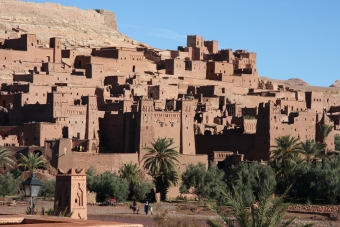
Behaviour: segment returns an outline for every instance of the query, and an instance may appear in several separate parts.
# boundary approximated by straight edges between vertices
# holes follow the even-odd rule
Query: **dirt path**
[[[154,214],[152,215],[143,213],[143,204],[138,203],[140,214],[133,214],[129,208],[129,204],[116,205],[116,207],[91,205],[88,206],[88,219],[93,220],[112,221],[116,221],[128,223],[138,223],[142,224],[146,227],[155,227],[154,217],[167,211],[167,223],[174,223],[173,226],[176,226],[178,222],[185,223],[194,223],[198,226],[206,226],[206,220],[210,218],[211,219],[220,220],[218,216],[207,208],[198,206],[193,204],[185,204],[165,203],[153,204]],[[297,217],[299,222],[314,222],[316,226],[340,226],[340,221],[332,221],[325,215],[308,214],[287,212],[286,218]],[[28,205],[24,204],[18,204],[13,206],[1,205],[0,208],[0,214],[25,214]],[[36,206],[40,212],[42,207],[48,209],[53,207],[53,201],[37,201]]]

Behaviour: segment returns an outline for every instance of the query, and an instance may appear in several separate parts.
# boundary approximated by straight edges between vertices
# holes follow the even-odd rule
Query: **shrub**
[[[1,175],[0,173],[0,196],[4,197],[8,195],[12,195],[17,193],[18,191],[18,187],[15,183],[15,180],[12,175],[9,172],[5,175]]]
[[[152,188],[154,188],[154,184],[152,182],[148,181],[142,181],[135,189],[135,198],[138,200],[143,200],[147,198],[148,194],[149,193],[150,193]]]
[[[52,180],[48,180],[44,182],[41,188],[40,195],[44,197],[54,197],[56,181],[53,178]]]
[[[208,171],[203,163],[198,163],[197,165],[189,164],[186,169],[186,170],[182,175],[182,183],[180,189],[180,193],[191,193],[196,195],[200,198],[216,199],[220,194],[220,190],[225,189],[227,185],[224,181],[225,174],[223,170],[218,169],[218,167],[211,162]]]
[[[263,187],[268,187],[271,185],[275,185],[276,183],[274,176],[274,172],[272,168],[267,165],[263,165],[258,162],[246,163],[245,162],[231,167],[231,173],[228,178],[229,187],[233,186],[239,193],[242,198],[243,202],[247,205],[253,204],[258,197],[260,192],[265,188]]]

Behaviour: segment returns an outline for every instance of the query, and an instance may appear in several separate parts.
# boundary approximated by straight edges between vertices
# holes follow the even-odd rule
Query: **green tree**
[[[159,138],[151,143],[151,147],[146,147],[142,148],[147,152],[143,157],[142,161],[144,161],[143,167],[148,170],[150,175],[154,178],[156,188],[156,192],[161,192],[161,198],[163,201],[166,197],[166,194],[169,188],[172,184],[177,185],[179,179],[178,175],[176,171],[176,163],[180,162],[176,159],[181,156],[175,149],[177,148],[173,147],[174,142],[167,138]]]
[[[320,132],[322,139],[322,145],[323,143],[325,147],[327,146],[326,141],[327,138],[329,134],[333,130],[333,126],[331,125],[327,125],[325,124],[321,125],[320,123]],[[324,153],[325,154],[329,153],[328,152],[328,150],[327,152],[325,148]]]
[[[5,148],[4,147],[0,147],[0,166],[4,167],[7,166],[11,167],[15,162],[11,159],[11,152]]]
[[[293,218],[287,221],[283,220],[285,212],[286,212],[288,205],[284,203],[284,198],[288,191],[287,189],[284,194],[280,197],[273,198],[273,193],[275,188],[272,184],[270,187],[265,187],[259,196],[257,204],[252,205],[250,214],[244,205],[244,201],[238,192],[238,190],[233,190],[233,192],[223,193],[232,208],[232,213],[236,220],[235,221],[229,217],[222,211],[218,208],[212,208],[222,219],[229,227],[239,226],[242,227],[270,227],[285,226],[289,226],[293,223],[296,218]],[[214,227],[222,227],[222,225],[213,220],[208,220],[208,225]],[[312,226],[312,223],[302,223],[298,226],[303,227]]]
[[[218,169],[218,167],[211,162],[207,171],[205,164],[199,162],[197,165],[189,164],[186,168],[185,172],[182,173],[182,183],[180,189],[180,193],[191,193],[196,195],[200,199],[204,198],[211,199],[217,199],[220,194],[220,190],[224,190],[227,186],[225,182],[225,175],[223,170]]]
[[[245,205],[250,205],[254,203],[259,196],[260,192],[264,190],[264,187],[268,187],[270,185],[276,185],[275,175],[273,169],[268,165],[264,165],[258,162],[253,162],[249,163],[243,162],[236,165],[232,166],[230,174],[228,177],[228,186],[231,188],[235,188],[239,193]],[[219,200],[219,201],[223,201],[223,198]]]
[[[136,196],[135,195],[137,186],[138,186],[140,182],[139,175],[140,171],[136,163],[134,164],[133,165],[131,161],[130,163],[125,163],[119,170],[122,178],[127,180],[129,183],[130,197]]]
[[[124,201],[128,198],[129,190],[129,184],[126,180],[119,177],[116,173],[112,173],[108,171],[106,171],[101,175],[97,175],[95,181],[95,191],[97,194],[97,200],[100,201],[106,201],[111,198],[115,197],[118,201]]]
[[[321,143],[317,142],[316,142],[313,140],[309,139],[304,142],[300,142],[301,153],[305,156],[305,160],[308,162],[310,162],[315,158],[319,156],[325,149],[325,145]]]
[[[96,175],[95,171],[93,166],[89,166],[91,167],[86,171],[87,177],[87,187],[89,191],[97,193],[97,201],[98,201],[102,202],[114,197],[119,201],[124,201],[128,198],[129,190],[129,182],[126,180],[120,177],[115,173],[110,173],[112,172],[107,171],[100,175]]]
[[[18,189],[16,185],[15,184],[15,180],[12,175],[9,172],[5,175],[1,175],[0,173],[0,196],[4,197],[8,195],[16,194],[18,191]]]
[[[338,134],[337,133],[334,137],[335,149],[336,151],[340,151],[340,135]]]
[[[42,186],[40,191],[40,195],[44,197],[54,197],[55,191],[56,180],[54,179],[50,179],[52,180],[48,180],[44,182]]]
[[[94,166],[91,165],[89,168],[90,169],[87,169],[86,173],[87,177],[86,178],[87,190],[91,191],[89,192],[93,192],[95,191],[96,183],[96,175],[95,171]]]
[[[24,168],[29,170],[32,174],[33,173],[35,169],[45,166],[46,160],[43,156],[38,153],[29,152],[27,156],[20,154],[19,163],[20,163],[19,166],[23,166]]]
[[[333,127],[332,125],[320,124],[320,131],[322,138],[322,143],[326,145],[326,139],[330,133],[332,131]]]
[[[154,184],[152,182],[148,181],[142,181],[137,185],[135,189],[135,193],[134,195],[137,200],[143,200],[147,198],[147,196],[151,191],[154,187]]]
[[[293,184],[296,180],[295,176],[296,174],[297,168],[305,162],[301,155],[297,154],[290,159],[275,159],[270,161],[269,163],[272,168],[274,171],[277,184],[276,189],[276,193],[280,195],[284,192],[286,188]]]
[[[271,151],[271,159],[290,159],[294,156],[302,152],[299,144],[298,143],[299,139],[294,137],[289,136],[291,135],[285,135],[287,136],[282,136],[274,139],[277,145],[277,147],[275,150]]]
[[[330,156],[325,156],[322,162],[308,163],[303,164],[298,167],[294,176],[295,182],[292,188],[292,193],[295,198],[304,199],[307,201],[314,202],[317,200],[322,201],[333,204],[337,203],[340,199],[339,193],[340,189],[340,160],[339,156],[329,157]]]

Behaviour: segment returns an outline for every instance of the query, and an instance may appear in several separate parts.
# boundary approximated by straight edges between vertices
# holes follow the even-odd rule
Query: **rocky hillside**
[[[310,85],[306,82],[298,78],[291,78],[287,80],[280,80],[264,77],[260,77],[261,80],[266,81],[270,81],[274,84],[279,85],[284,85],[289,87],[292,86],[308,86]]]
[[[145,45],[120,33],[117,28],[116,18],[114,13],[104,10],[82,10],[75,7],[69,7],[58,4],[50,3],[38,3],[24,2],[17,0],[0,0],[0,38],[17,37],[22,33],[30,33],[37,34],[37,38],[47,45],[50,37],[62,37],[65,47],[85,47],[118,46],[132,47],[141,45]]]
[[[340,80],[336,80],[330,87],[335,87],[339,88],[340,86]]]

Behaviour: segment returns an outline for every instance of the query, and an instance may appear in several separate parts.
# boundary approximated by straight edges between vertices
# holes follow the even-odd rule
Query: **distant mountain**
[[[339,87],[340,89],[340,80],[336,80],[332,85],[329,86],[331,87]]]
[[[260,77],[260,79],[266,81],[270,81],[275,84],[278,85],[295,86],[311,86],[308,83],[298,78],[291,78],[287,80],[279,80],[266,77]]]

